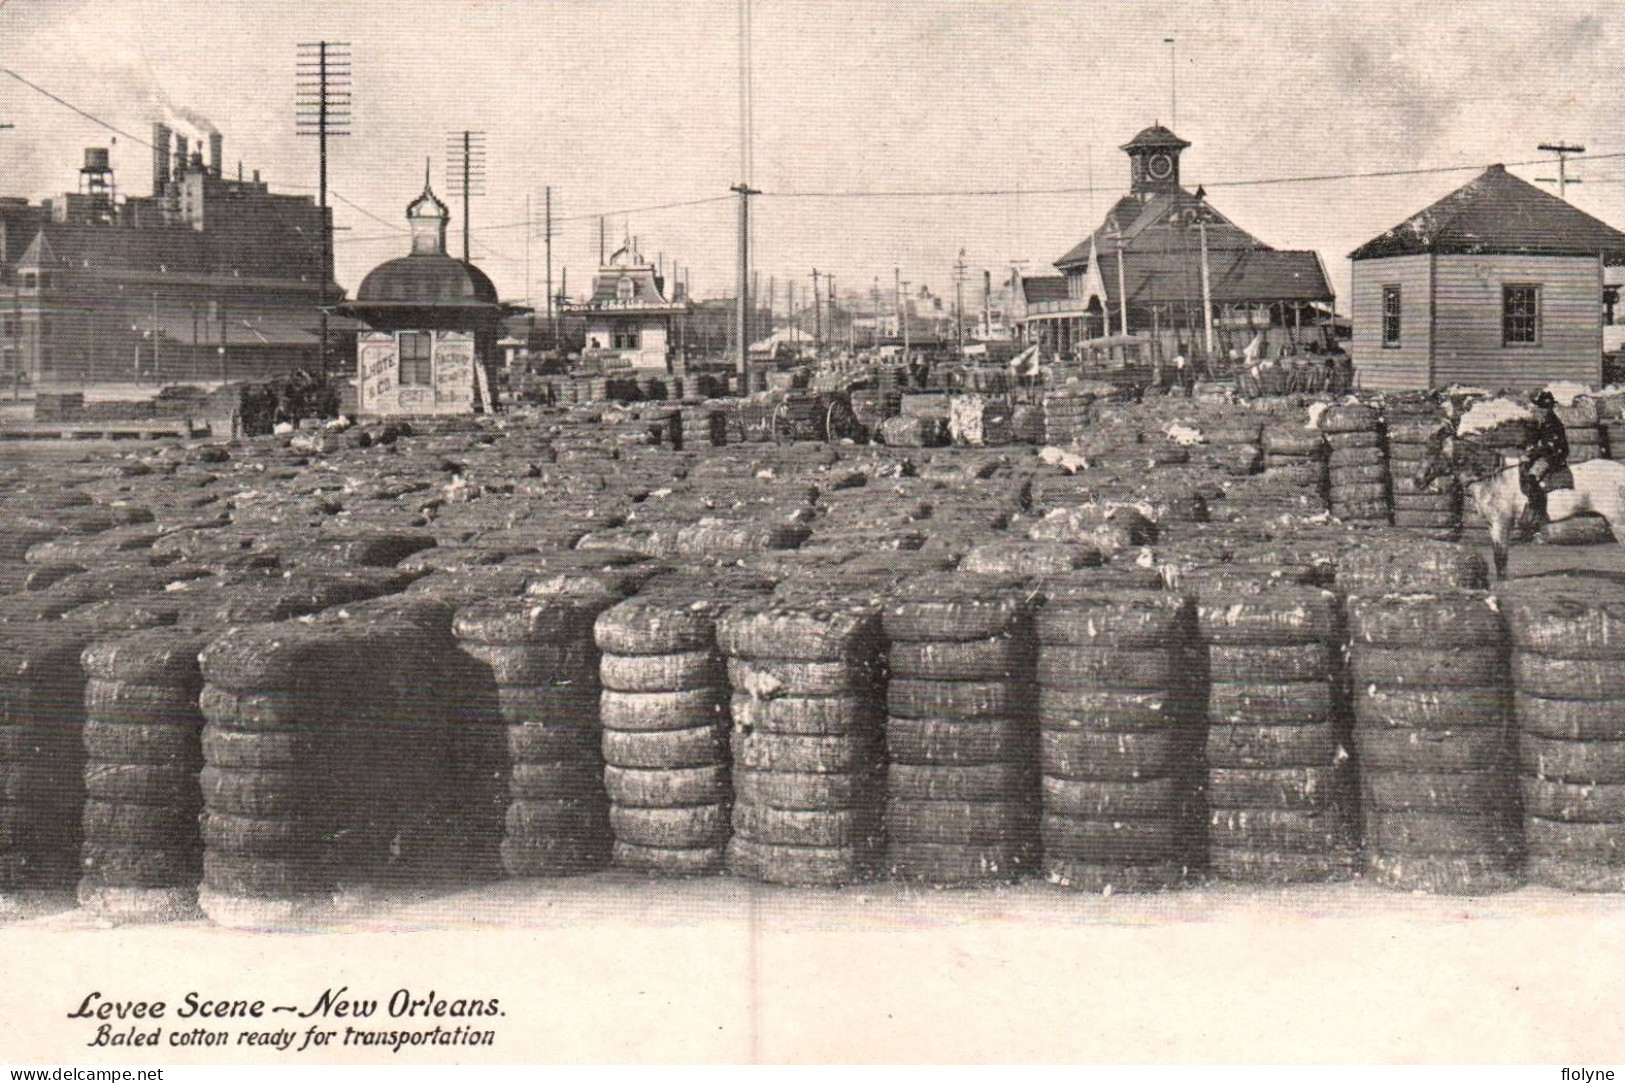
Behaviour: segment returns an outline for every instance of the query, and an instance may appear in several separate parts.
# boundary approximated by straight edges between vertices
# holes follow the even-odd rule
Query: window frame
[[[1502,282],[1501,316],[1502,349],[1523,349],[1538,348],[1542,345],[1543,305],[1543,289],[1541,283],[1525,282]],[[1508,307],[1513,291],[1529,291],[1533,296],[1533,313],[1514,316]],[[1529,338],[1511,338],[1511,323],[1513,319],[1528,320],[1530,324]]]
[[[397,333],[397,357],[398,361],[397,384],[402,387],[433,387],[433,333],[428,331],[402,331]],[[415,346],[420,340],[423,345],[422,355],[418,356],[415,349],[409,357],[408,342]]]
[[[1382,349],[1402,349],[1403,319],[1403,293],[1402,284],[1392,283],[1381,286],[1381,317]],[[1390,297],[1393,301],[1392,312],[1389,305]],[[1390,320],[1393,328],[1390,335]]]

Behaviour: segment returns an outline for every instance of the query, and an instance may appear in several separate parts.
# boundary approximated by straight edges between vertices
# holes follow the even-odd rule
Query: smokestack
[[[172,172],[173,177],[178,181],[184,177],[187,171],[188,161],[189,141],[187,136],[177,132],[175,136],[174,164]]]
[[[215,179],[223,176],[223,135],[218,132],[211,132],[208,138],[209,152],[209,172]]]
[[[172,130],[163,122],[154,122],[152,129],[152,180],[154,196],[162,196],[169,180],[170,174],[169,158]]]

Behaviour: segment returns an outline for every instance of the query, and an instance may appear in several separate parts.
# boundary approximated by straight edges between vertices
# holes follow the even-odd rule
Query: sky
[[[1616,91],[1625,20],[1617,5],[1570,0],[1417,2],[1013,0],[750,0],[753,242],[762,288],[794,278],[804,297],[815,267],[843,288],[902,278],[950,292],[956,256],[1001,280],[1014,260],[1039,274],[1095,227],[1129,180],[1121,145],[1156,121],[1193,143],[1182,159],[1185,186],[1206,185],[1213,206],[1270,245],[1320,251],[1341,297],[1348,296],[1349,251],[1500,161],[1525,178],[1556,176],[1540,142],[1584,144],[1593,160],[1570,163],[1572,203],[1625,227],[1625,140]],[[200,113],[224,133],[228,168],[258,169],[276,192],[314,192],[317,144],[293,133],[296,44],[322,39],[352,43],[355,134],[332,144],[338,280],[352,290],[373,265],[408,251],[403,208],[420,191],[426,157],[436,189],[445,194],[445,133],[467,128],[486,132],[488,183],[472,206],[472,256],[509,300],[544,297],[543,189],[554,188],[554,275],[579,294],[598,262],[598,215],[606,215],[611,250],[630,232],[648,258],[681,263],[701,297],[733,289],[737,206],[728,189],[741,181],[738,0],[0,0],[0,65],[141,140],[165,108]],[[38,199],[75,187],[84,146],[110,146],[120,189],[139,196],[150,190],[150,153],[0,73],[0,184],[0,193]],[[1253,185],[1232,182],[1456,166],[1458,172]],[[460,250],[461,204],[452,200],[452,249]],[[893,196],[924,191],[1001,194]]]

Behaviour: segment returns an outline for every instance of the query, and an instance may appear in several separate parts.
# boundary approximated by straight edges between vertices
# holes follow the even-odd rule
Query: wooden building
[[[1493,388],[1529,388],[1560,379],[1594,384],[1601,382],[1605,308],[1605,267],[1625,264],[1625,234],[1495,165],[1471,182],[1353,251],[1353,348],[1357,385],[1371,390],[1403,390],[1463,384]]]
[[[1289,347],[1318,338],[1320,325],[1330,319],[1334,294],[1317,252],[1277,250],[1234,224],[1207,201],[1202,191],[1190,192],[1181,185],[1181,155],[1192,144],[1156,124],[1121,147],[1130,160],[1130,191],[1116,202],[1101,224],[1054,264],[1066,281],[1067,298],[1030,308],[1028,339],[1040,339],[1064,353],[1091,340],[1126,334],[1160,340],[1196,355],[1204,352],[1210,317],[1218,353],[1261,332]]]
[[[407,207],[412,247],[410,255],[385,262],[368,273],[353,299],[338,310],[366,324],[357,341],[357,410],[364,417],[462,414],[491,410],[490,367],[497,359],[497,343],[504,333],[503,318],[521,310],[500,303],[493,282],[474,265],[447,255],[445,240],[450,211],[429,187],[426,165],[424,192]]]
[[[595,275],[592,297],[580,302],[564,302],[561,308],[566,313],[586,317],[586,339],[582,358],[607,373],[624,372],[644,375],[670,372],[674,348],[672,332],[674,318],[688,314],[687,301],[666,298],[664,278],[657,267],[641,257],[634,239],[630,238]]]

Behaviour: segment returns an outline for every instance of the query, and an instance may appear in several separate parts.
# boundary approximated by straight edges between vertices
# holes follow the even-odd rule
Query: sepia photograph
[[[1089,1065],[1123,1076],[1134,1066],[1530,1066],[1545,1079],[1604,1080],[1625,1036],[1615,1002],[1625,958],[1625,150],[1618,89],[1625,9],[1603,0],[1372,0],[0,0],[0,1060],[16,1079],[187,1079],[260,1067],[425,1066],[479,1077],[511,1065]]]

